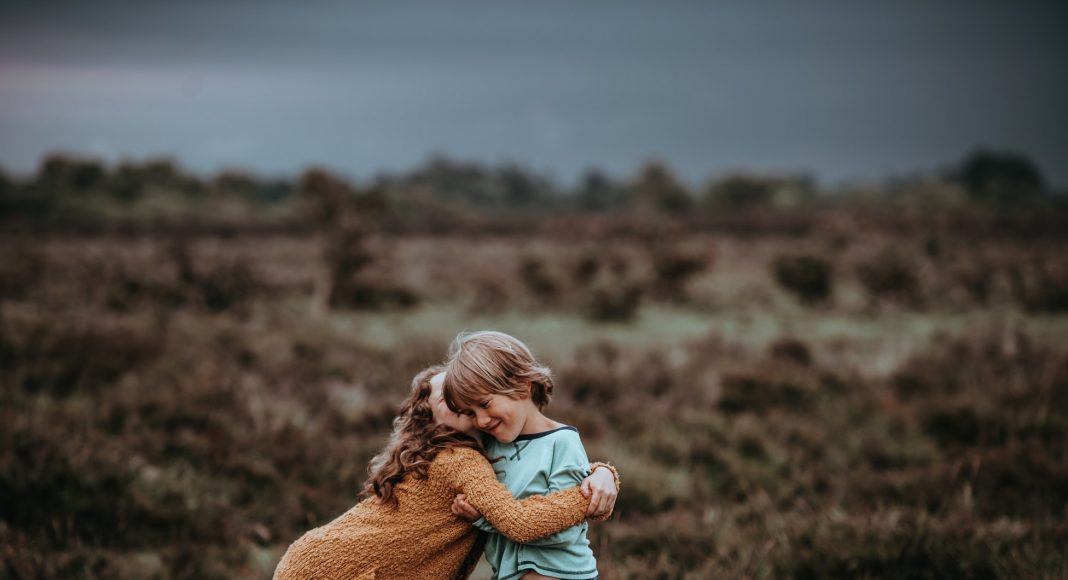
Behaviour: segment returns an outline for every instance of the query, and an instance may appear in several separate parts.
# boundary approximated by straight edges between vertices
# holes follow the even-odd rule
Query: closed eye
[[[480,406],[484,409],[488,408],[490,405],[490,400],[486,400],[481,403]]]

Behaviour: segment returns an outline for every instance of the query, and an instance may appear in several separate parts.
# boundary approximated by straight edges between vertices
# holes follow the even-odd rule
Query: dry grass
[[[558,372],[560,391],[548,414],[579,427],[591,457],[618,463],[625,483],[613,522],[592,527],[602,578],[1063,577],[1068,571],[1063,549],[1068,533],[1068,323],[1060,306],[1064,263],[1057,244],[992,237],[976,243],[943,236],[936,245],[845,227],[805,237],[679,234],[665,247],[637,237],[374,237],[369,243],[384,283],[414,290],[418,306],[316,313],[312,305],[322,256],[317,240],[303,237],[5,239],[0,254],[0,497],[0,577],[267,578],[285,546],[305,529],[329,520],[353,503],[368,460],[384,441],[394,411],[413,373],[443,356],[448,341],[458,330],[495,327],[525,338]],[[774,259],[799,252],[826,257],[833,265],[834,297],[808,308],[775,282]],[[592,310],[604,284],[630,284],[641,292],[632,317],[606,323]],[[906,294],[871,285],[889,248],[907,257],[886,271],[909,270]],[[663,272],[683,272],[669,290]]]

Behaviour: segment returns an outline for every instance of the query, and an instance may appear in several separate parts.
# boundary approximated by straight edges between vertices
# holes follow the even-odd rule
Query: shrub
[[[949,266],[948,278],[953,285],[951,289],[973,303],[981,305],[985,304],[989,301],[994,285],[994,277],[997,272],[994,265],[982,259],[975,258],[956,261]]]
[[[229,310],[245,303],[260,287],[258,279],[250,264],[243,260],[236,260],[215,265],[198,277],[198,285],[202,302],[208,310],[217,312]]]
[[[528,292],[536,298],[541,305],[551,304],[557,298],[559,291],[559,285],[552,275],[545,260],[535,256],[524,256],[520,261],[518,268],[519,277]]]
[[[570,367],[562,373],[560,383],[568,385],[567,392],[579,405],[594,405],[602,408],[615,402],[621,395],[621,386],[618,375],[623,371],[623,356],[615,345],[609,342],[601,341],[581,348],[576,354],[583,364]]]
[[[734,372],[726,374],[722,377],[722,392],[716,406],[722,411],[731,414],[746,412],[762,414],[776,408],[804,412],[810,409],[814,403],[815,387],[807,383],[795,373],[784,374],[772,369],[755,369],[748,372]]]
[[[575,194],[575,202],[579,208],[590,211],[604,211],[618,208],[624,202],[623,195],[619,186],[611,181],[609,177],[597,170],[591,170],[584,175],[580,186]]]
[[[1010,279],[1013,291],[1018,301],[1029,311],[1039,313],[1056,313],[1068,311],[1068,261],[1063,260],[1056,262],[1036,260],[1028,264],[1021,264],[1010,270]]]
[[[925,412],[922,421],[924,432],[934,439],[941,445],[947,447],[977,447],[986,445],[1003,443],[1006,437],[1005,426],[982,416],[972,406],[961,406],[946,408],[936,406]]]
[[[79,390],[93,390],[112,384],[122,376],[157,358],[164,349],[164,338],[147,326],[122,324],[73,324],[57,319],[25,325],[3,325],[0,329],[0,366],[11,371],[5,371],[1,384],[10,382],[27,392],[44,392],[65,396]]]
[[[10,248],[5,247],[0,257],[0,300],[7,299],[26,299],[40,283],[44,276],[45,261],[38,251],[34,250],[28,243],[20,243]]]
[[[1020,202],[1035,198],[1044,192],[1044,180],[1041,173],[1032,160],[1021,154],[980,150],[970,153],[962,162],[957,172],[957,178],[971,196],[978,201],[1001,203]]]
[[[585,312],[588,318],[597,322],[628,322],[634,319],[638,313],[645,293],[645,287],[629,274],[629,263],[620,256],[614,256],[607,268],[599,268],[593,281],[585,290]]]
[[[674,301],[681,302],[687,300],[687,284],[695,276],[709,267],[710,257],[701,252],[686,248],[678,244],[655,245],[651,257],[654,273],[653,292],[659,296]]]
[[[795,294],[803,304],[813,305],[827,301],[832,296],[833,270],[831,264],[826,260],[815,256],[805,255],[789,255],[776,258],[773,265],[774,276],[782,287]]]
[[[706,201],[712,205],[735,209],[769,206],[775,192],[776,184],[771,180],[760,177],[742,174],[728,176],[715,181],[708,189],[705,195]]]
[[[904,304],[914,305],[920,302],[921,298],[920,282],[914,264],[899,254],[891,251],[886,251],[858,265],[856,271],[859,280],[873,300],[887,299]]]
[[[809,366],[812,362],[812,356],[809,347],[801,340],[794,338],[785,337],[777,340],[770,346],[770,355],[774,358],[790,361],[805,366]]]
[[[574,263],[571,268],[572,281],[579,286],[584,286],[592,282],[600,269],[602,265],[598,255],[592,251],[588,251],[582,253]]]
[[[187,297],[194,303],[211,312],[221,312],[229,310],[239,310],[264,286],[248,260],[240,258],[229,258],[217,259],[211,262],[195,262],[187,241],[177,239],[170,245],[168,252],[177,272],[179,285],[177,289],[141,281],[138,277],[123,276],[122,282],[109,297],[113,307],[123,305],[126,299],[135,298],[144,292],[167,298],[173,303],[187,302]]]
[[[670,168],[661,162],[653,160],[645,164],[634,181],[630,184],[633,202],[638,208],[651,210],[668,214],[684,214],[693,206],[693,200],[687,188],[677,180]]]
[[[629,322],[635,318],[640,308],[643,292],[642,288],[633,283],[626,283],[618,286],[609,284],[604,284],[596,286],[590,291],[587,309],[587,315],[591,320],[599,322]]]
[[[985,548],[983,540],[963,538],[952,531],[914,529],[923,526],[922,522],[886,532],[878,529],[859,533],[850,526],[837,525],[821,530],[816,525],[801,533],[796,540],[796,549],[777,554],[775,560],[775,576],[803,579],[828,578],[906,578],[926,579],[949,578],[994,579],[999,577],[994,553]]]

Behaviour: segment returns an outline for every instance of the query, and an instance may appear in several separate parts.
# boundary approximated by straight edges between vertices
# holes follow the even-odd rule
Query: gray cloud
[[[596,2],[361,2],[96,3],[7,3],[0,12],[0,165],[22,171],[33,169],[42,152],[64,147],[113,157],[170,154],[197,170],[236,164],[271,173],[292,172],[314,161],[360,176],[410,167],[436,151],[491,162],[515,160],[569,180],[591,165],[624,174],[652,154],[665,158],[692,182],[727,169],[811,170],[823,178],[877,177],[950,163],[976,144],[1013,148],[1032,154],[1056,182],[1068,183],[1068,126],[1060,104],[1068,100],[1063,9],[1048,3],[864,3],[834,2],[792,3]]]

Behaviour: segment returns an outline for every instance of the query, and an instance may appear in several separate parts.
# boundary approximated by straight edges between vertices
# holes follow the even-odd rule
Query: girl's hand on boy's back
[[[590,498],[590,504],[586,516],[591,517],[597,517],[611,512],[614,508],[618,492],[614,475],[610,470],[602,467],[597,467],[592,474],[584,479],[581,484],[581,492],[584,497]]]

